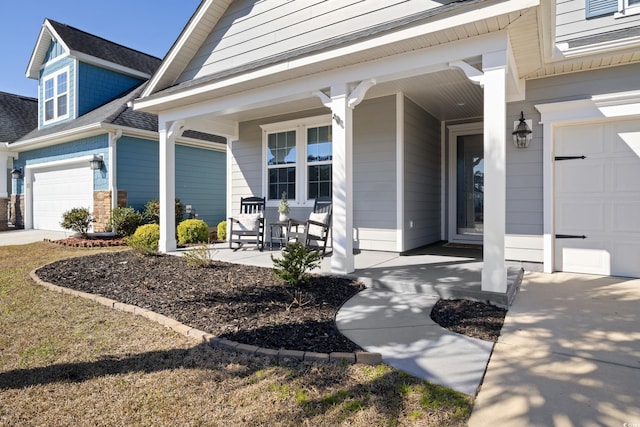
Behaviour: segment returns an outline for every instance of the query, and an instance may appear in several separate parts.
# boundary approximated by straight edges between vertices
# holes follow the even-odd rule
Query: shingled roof
[[[121,45],[64,24],[48,19],[47,20],[66,46],[71,50],[95,57],[126,67],[131,68],[149,75],[152,75],[160,65],[161,59],[147,54]]]
[[[128,106],[129,102],[139,97],[147,83],[144,83],[136,88],[74,120],[65,122],[52,126],[40,129],[35,129],[20,138],[16,142],[21,142],[30,140],[80,128],[94,124],[108,124],[154,132],[158,132],[158,119],[156,115],[139,111],[135,111]],[[183,136],[211,142],[226,143],[226,139],[220,136],[187,130],[183,134]],[[37,105],[34,111],[34,121],[37,122]],[[38,125],[36,124],[31,129]]]
[[[0,92],[0,142],[13,142],[23,136],[37,127],[38,121],[38,104],[37,99],[3,92]]]

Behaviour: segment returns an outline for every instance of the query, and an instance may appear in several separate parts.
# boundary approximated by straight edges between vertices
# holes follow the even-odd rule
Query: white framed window
[[[640,0],[586,0],[586,17],[591,18],[613,14],[615,18],[619,18],[640,13]]]
[[[297,205],[312,205],[316,197],[331,197],[332,185],[332,132],[331,117],[326,115],[303,119],[262,125],[263,135],[263,162],[264,168],[263,189],[269,206],[276,206],[283,193],[286,193],[287,199],[295,201]]]
[[[44,118],[43,122],[48,123],[69,117],[69,97],[68,93],[69,83],[69,69],[64,69],[44,78],[43,105],[44,103]]]
[[[634,15],[640,13],[640,0],[618,0],[618,12],[613,16],[617,17],[621,17],[625,16]]]

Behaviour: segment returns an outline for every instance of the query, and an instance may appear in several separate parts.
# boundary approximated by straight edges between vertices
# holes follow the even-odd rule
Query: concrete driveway
[[[469,423],[470,426],[640,426],[640,280],[559,273],[553,274],[527,273],[520,291],[507,315],[501,337],[495,347]]]
[[[45,239],[56,240],[71,236],[73,232],[52,231],[42,230],[16,230],[12,231],[0,232],[0,246],[19,245],[37,242]]]

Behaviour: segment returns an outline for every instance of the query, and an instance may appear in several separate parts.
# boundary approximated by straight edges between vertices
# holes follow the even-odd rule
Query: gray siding
[[[390,251],[397,251],[397,211],[396,182],[397,178],[396,155],[396,96],[390,96],[366,101],[354,109],[354,145],[353,149],[354,167],[353,201],[355,238],[354,248]]]
[[[524,111],[525,117],[533,120],[533,139],[528,149],[516,149],[510,141],[507,145],[507,196],[506,208],[507,258],[527,261],[542,262],[543,210],[543,126],[539,125],[540,115],[533,105],[589,98],[595,95],[627,91],[640,86],[640,64],[631,65],[564,75],[528,81],[527,86],[526,101],[507,105],[507,134],[511,135],[513,122],[517,121],[520,111]]]
[[[404,223],[404,251],[425,245],[440,240],[440,226],[441,214],[440,210],[441,192],[441,151],[440,122],[431,116],[410,100],[405,98],[404,105],[405,112],[404,119]]]
[[[601,34],[613,31],[626,29],[637,26],[640,22],[640,15],[636,15],[617,18],[612,15],[601,16],[587,20],[586,17],[586,0],[558,0],[556,7],[556,43],[567,42],[573,39]]]
[[[253,0],[240,0],[232,3],[179,79],[178,83],[267,58],[280,53],[317,44],[404,17],[452,2],[443,0],[392,0],[381,2],[354,0],[274,0],[257,2]]]

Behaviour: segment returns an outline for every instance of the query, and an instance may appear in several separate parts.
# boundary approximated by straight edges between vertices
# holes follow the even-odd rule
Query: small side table
[[[269,223],[270,235],[270,243],[269,241],[270,252],[273,248],[272,247],[274,240],[279,242],[281,249],[288,240],[289,229],[290,225],[290,220],[286,221],[280,221]],[[274,237],[274,227],[277,233]]]

